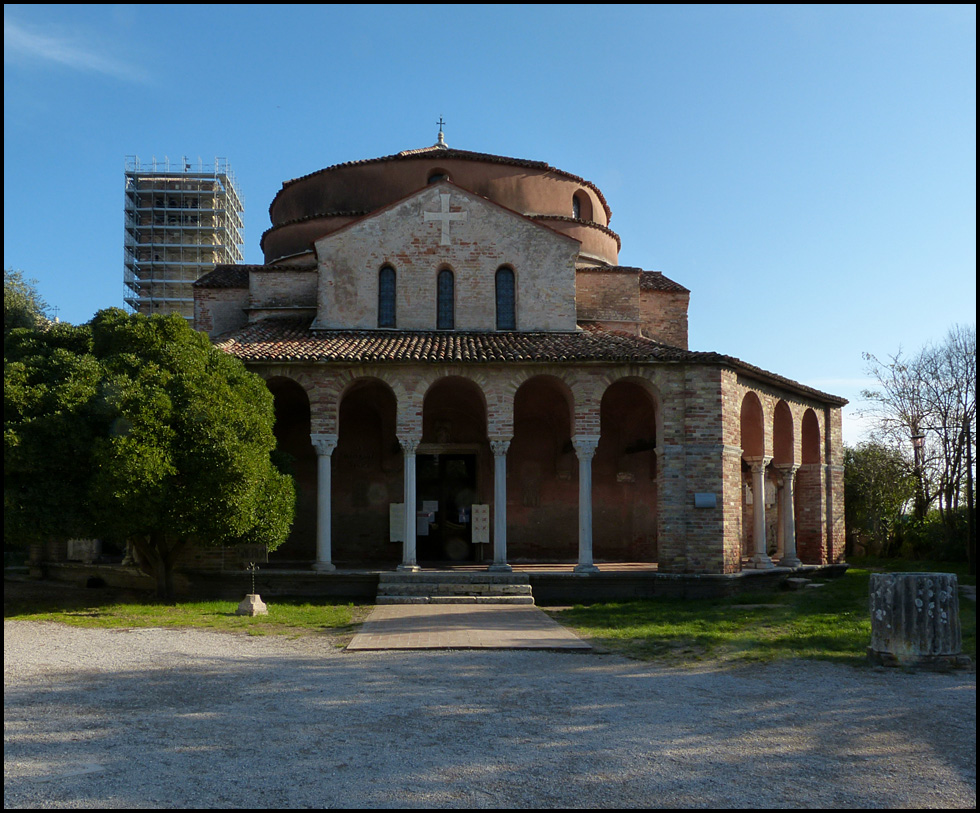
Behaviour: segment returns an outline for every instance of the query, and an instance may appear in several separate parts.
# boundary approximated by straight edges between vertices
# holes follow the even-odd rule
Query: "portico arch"
[[[376,378],[357,378],[347,385],[340,397],[337,444],[332,456],[333,478],[332,511],[334,560],[346,564],[399,562],[400,546],[389,541],[389,503],[401,502],[402,486],[401,452],[396,435],[397,402],[395,394],[386,383]]]
[[[425,393],[422,411],[422,435],[416,457],[416,509],[426,513],[417,524],[416,546],[418,562],[457,562],[481,560],[490,552],[472,546],[472,504],[491,504],[493,491],[493,460],[487,436],[487,407],[484,392],[473,380],[459,376],[447,376],[434,381]]]
[[[572,444],[573,397],[568,385],[558,377],[539,374],[521,384],[514,396],[514,434],[507,456],[508,545],[512,559],[566,560],[576,556],[578,515],[577,511],[578,491],[575,475],[577,464]]]
[[[285,543],[269,555],[274,563],[292,561],[306,563],[312,561],[316,556],[317,484],[316,456],[311,440],[311,417],[310,400],[304,387],[294,380],[283,376],[273,376],[265,382],[273,396],[275,417],[274,432],[281,464],[293,476],[296,489],[296,500],[294,520],[290,534]]]
[[[593,463],[593,515],[594,553],[598,557],[612,560],[650,562],[657,560],[658,473],[657,454],[658,441],[658,402],[648,381],[637,378],[621,378],[609,385],[603,393],[600,403],[600,436]]]

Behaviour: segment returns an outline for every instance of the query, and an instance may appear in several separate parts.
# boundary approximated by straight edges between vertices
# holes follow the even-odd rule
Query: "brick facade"
[[[582,543],[579,496],[583,470],[591,480],[589,543],[597,561],[653,561],[669,573],[736,573],[759,546],[774,558],[791,555],[793,542],[804,563],[838,561],[843,553],[841,400],[719,354],[688,351],[687,313],[690,291],[656,272],[617,266],[606,201],[592,184],[544,165],[437,148],[337,166],[286,184],[272,206],[273,227],[263,240],[268,264],[239,271],[221,267],[195,287],[197,324],[266,379],[276,398],[281,443],[296,458],[301,512],[284,558],[312,561],[324,536],[315,519],[315,501],[326,499],[331,515],[332,557],[339,562],[398,562],[400,544],[390,542],[389,507],[404,500],[407,454],[415,454],[418,506],[439,506],[434,522],[420,520],[419,555],[429,560],[488,559],[467,545],[468,506],[506,500],[507,556],[513,560],[576,560]],[[502,266],[513,272],[516,327],[498,330],[501,294],[494,277]],[[331,438],[332,490],[319,494],[311,436]],[[394,327],[381,323],[380,270],[394,270]],[[439,275],[452,272],[452,329],[439,330]],[[506,493],[495,495],[495,455],[505,454]],[[796,520],[787,526],[786,495],[790,495]]]

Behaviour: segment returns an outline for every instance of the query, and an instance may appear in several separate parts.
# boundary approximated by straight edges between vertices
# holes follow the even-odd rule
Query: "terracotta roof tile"
[[[444,159],[455,159],[497,163],[549,171],[568,179],[586,185],[596,193],[606,213],[607,221],[611,220],[611,209],[601,191],[591,182],[571,173],[550,166],[547,162],[516,158],[450,148],[436,145],[430,147],[403,151],[396,154],[370,159],[364,159],[336,164],[282,183],[282,189],[311,177],[340,168],[382,162],[437,157]]]
[[[208,288],[249,288],[249,273],[255,266],[237,265],[232,265],[216,265],[214,269],[201,277],[193,283],[193,287]]]
[[[668,278],[660,272],[648,271],[643,271],[640,276],[640,289],[682,293],[690,293],[690,290]]]
[[[604,273],[621,274],[628,274],[639,275],[644,271],[638,267],[604,265],[602,266],[584,266],[576,269],[577,272]]]
[[[307,361],[352,363],[369,362],[444,362],[457,361],[478,363],[505,362],[601,361],[679,361],[703,354],[694,354],[635,335],[600,330],[590,326],[574,333],[351,330],[313,330],[309,318],[283,318],[256,321],[220,341],[218,347],[246,361]]]
[[[271,318],[254,322],[216,342],[219,348],[246,362],[285,363],[292,362],[358,364],[367,363],[552,363],[556,362],[659,363],[709,364],[726,366],[833,404],[843,404],[847,401],[752,366],[734,358],[715,353],[690,351],[666,345],[641,336],[589,326],[572,333],[421,331],[379,330],[313,330],[309,318]]]
[[[262,264],[256,265],[231,264],[227,265],[216,265],[214,270],[203,276],[194,283],[194,287],[211,288],[249,288],[249,273],[256,272],[305,272],[314,273],[318,270],[315,266],[303,265],[270,265]]]

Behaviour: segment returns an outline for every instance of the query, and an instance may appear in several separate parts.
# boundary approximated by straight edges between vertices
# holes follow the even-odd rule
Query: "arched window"
[[[454,277],[452,271],[446,269],[439,272],[437,280],[437,330],[454,330]]]
[[[378,296],[378,327],[385,328],[394,328],[396,324],[396,276],[395,271],[391,266],[387,265],[380,269],[379,273]]]
[[[505,266],[497,269],[495,281],[496,305],[496,330],[516,330],[515,287],[515,278],[513,270]]]
[[[572,201],[572,214],[573,218],[577,219],[581,219],[581,201],[577,196],[573,196]]]

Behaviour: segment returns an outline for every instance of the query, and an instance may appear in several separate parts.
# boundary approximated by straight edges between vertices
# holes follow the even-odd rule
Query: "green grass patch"
[[[638,659],[683,662],[707,660],[736,661],[769,661],[784,658],[811,658],[864,666],[871,633],[868,599],[870,570],[852,569],[841,577],[820,582],[819,588],[773,593],[744,594],[733,598],[705,600],[668,599],[596,604],[551,612],[555,618],[603,648]],[[976,658],[976,602],[961,599],[960,606],[963,635],[963,651]]]
[[[968,564],[964,562],[957,562],[874,557],[853,557],[847,560],[852,566],[872,571],[920,573],[924,572],[953,573],[957,575],[959,584],[976,586],[976,575],[968,575]]]
[[[136,628],[147,627],[208,629],[223,632],[244,632],[255,635],[278,634],[294,636],[318,634],[341,636],[352,634],[355,628],[366,616],[370,608],[349,603],[316,603],[287,599],[274,599],[267,602],[268,615],[252,617],[236,615],[237,603],[229,601],[181,602],[175,605],[136,601],[120,601],[97,604],[85,602],[85,596],[69,595],[54,604],[54,600],[23,600],[5,604],[4,619],[55,622],[86,628]]]

